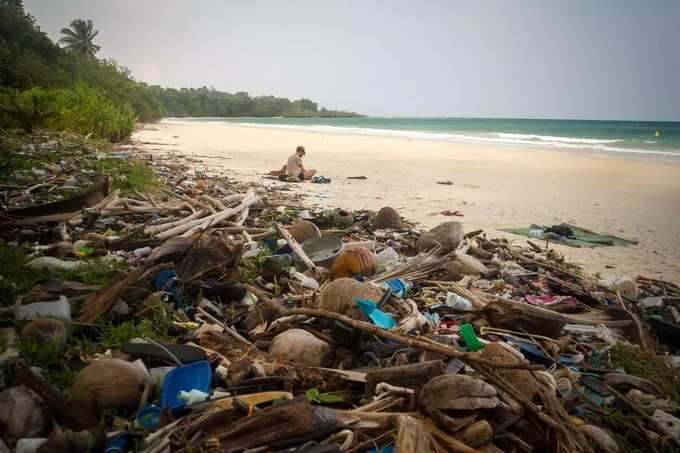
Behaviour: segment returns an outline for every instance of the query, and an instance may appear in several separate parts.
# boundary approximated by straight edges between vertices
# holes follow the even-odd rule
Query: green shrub
[[[131,106],[127,104],[116,104],[108,98],[100,91],[82,82],[78,82],[71,88],[65,88],[56,90],[53,109],[54,113],[47,120],[48,127],[55,129],[84,134],[91,134],[96,138],[106,139],[112,142],[120,141],[127,138],[133,132],[137,117]]]
[[[123,195],[127,195],[132,194],[136,191],[143,192],[154,192],[166,185],[150,166],[143,162],[132,159],[122,159],[112,158],[97,161],[97,172],[111,176],[112,182],[112,189],[120,189]]]
[[[6,90],[0,93],[0,124],[6,127],[20,127],[28,132],[37,127],[45,127],[59,131],[79,133],[84,135],[91,134],[95,138],[116,142],[128,138],[134,130],[138,115],[128,103],[115,103],[102,92],[83,82],[78,82],[71,87],[47,89],[36,87],[23,91],[13,90]]]
[[[42,125],[46,118],[52,115],[54,92],[49,90],[45,90],[40,87],[34,87],[30,89],[22,91],[8,89],[0,93],[0,111],[2,115],[0,122],[3,126],[18,127],[30,133],[33,129]]]

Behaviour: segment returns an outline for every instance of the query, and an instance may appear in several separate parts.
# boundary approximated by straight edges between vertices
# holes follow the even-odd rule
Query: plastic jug
[[[446,305],[456,310],[461,311],[472,311],[474,308],[471,302],[465,298],[455,293],[451,292],[447,292],[445,301]]]

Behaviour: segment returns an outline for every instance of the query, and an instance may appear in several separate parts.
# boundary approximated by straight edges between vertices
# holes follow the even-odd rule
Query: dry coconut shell
[[[457,280],[459,280],[465,276],[470,275],[482,275],[489,271],[486,266],[474,257],[463,253],[456,252],[451,260],[444,265],[445,270],[448,272],[449,276]]]
[[[373,226],[377,229],[399,229],[403,228],[403,222],[398,212],[394,209],[390,207],[382,207],[378,212],[373,221]]]
[[[133,410],[138,407],[140,399],[144,386],[148,381],[148,375],[138,367],[129,362],[118,359],[108,359],[93,363],[80,371],[76,376],[68,395],[68,400],[98,413],[108,409]]]
[[[429,250],[437,246],[441,246],[443,248],[443,252],[450,252],[456,249],[459,243],[463,240],[464,234],[463,226],[458,222],[452,221],[440,224],[421,236],[417,243],[419,252],[421,252]]]
[[[20,338],[25,341],[33,341],[42,345],[52,343],[56,343],[63,346],[65,341],[67,332],[65,324],[60,320],[49,318],[40,318],[29,321],[20,331]]]
[[[0,393],[0,424],[4,429],[4,434],[14,439],[38,437],[49,432],[50,428],[50,421],[45,406],[39,396],[24,386],[17,386],[6,389]]]
[[[343,250],[336,259],[331,270],[331,279],[360,276],[367,277],[374,275],[377,270],[377,261],[375,253],[367,248],[363,247],[354,247],[354,248]]]
[[[495,370],[503,380],[510,382],[518,391],[531,400],[538,391],[541,384],[529,371],[525,370],[515,369],[499,368]],[[488,360],[509,363],[519,362],[516,356],[499,344],[495,343],[491,343],[486,345],[480,356]]]
[[[374,285],[357,281],[349,278],[339,278],[324,286],[321,293],[319,309],[330,311],[348,316],[354,319],[368,321],[368,319],[357,306],[355,299],[358,298],[372,300],[378,302],[382,296],[382,290]]]
[[[301,243],[307,240],[315,238],[320,238],[321,234],[319,228],[313,223],[307,220],[299,219],[294,223],[286,228],[286,229],[297,242]]]
[[[419,399],[419,403],[424,406],[439,409],[469,410],[482,409],[491,409],[496,407],[501,403],[498,398],[496,389],[484,381],[465,375],[455,375],[447,374],[438,376],[432,379],[422,388]]]
[[[290,329],[274,337],[271,343],[270,350],[270,354],[276,361],[291,362],[309,366],[322,366],[325,362],[331,351],[330,345],[326,342],[318,338],[309,332],[301,329]]]

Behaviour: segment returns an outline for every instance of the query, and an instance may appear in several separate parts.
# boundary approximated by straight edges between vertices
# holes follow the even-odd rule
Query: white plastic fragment
[[[23,305],[18,304],[14,306],[14,314],[15,320],[31,320],[40,317],[51,317],[68,321],[71,321],[71,309],[68,297],[61,295],[58,301],[39,302]]]
[[[28,266],[35,269],[45,269],[49,271],[60,270],[68,270],[75,269],[81,266],[86,263],[79,261],[67,261],[59,259],[54,257],[47,256],[43,256],[34,259],[27,263],[27,267]]]

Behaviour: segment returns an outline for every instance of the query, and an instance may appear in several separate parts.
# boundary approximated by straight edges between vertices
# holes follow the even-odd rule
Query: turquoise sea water
[[[680,122],[614,121],[468,118],[397,118],[375,117],[343,118],[241,118],[182,118],[181,121],[204,121],[229,123],[244,126],[278,128],[310,131],[406,137],[417,139],[432,139],[470,143],[483,143],[519,147],[533,147],[545,149],[635,154],[653,156],[680,157]],[[654,136],[658,129],[660,137]]]

